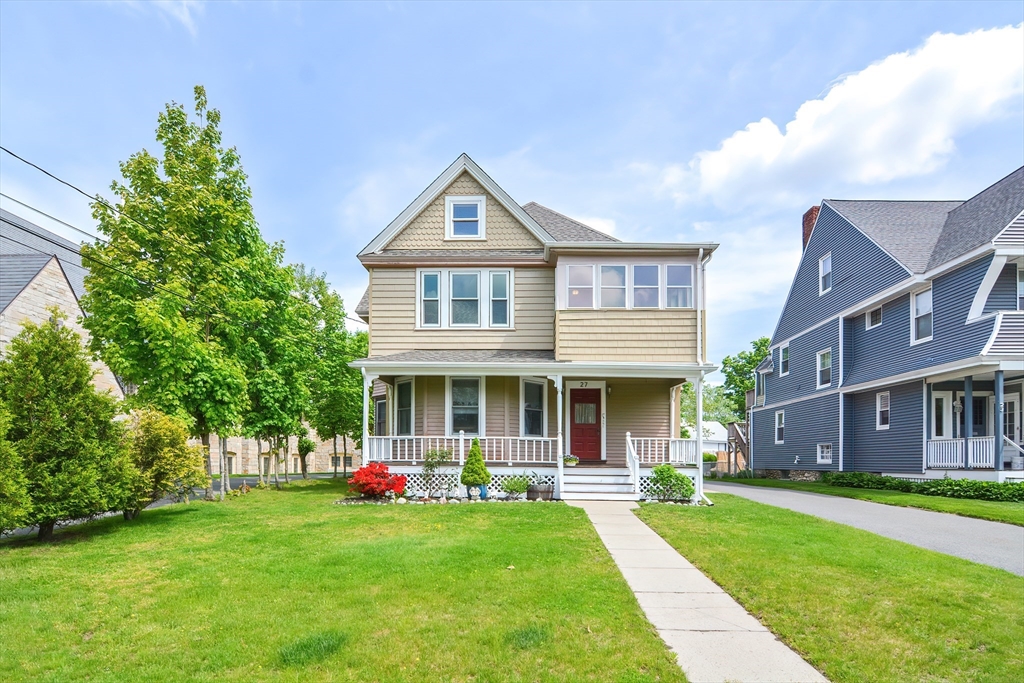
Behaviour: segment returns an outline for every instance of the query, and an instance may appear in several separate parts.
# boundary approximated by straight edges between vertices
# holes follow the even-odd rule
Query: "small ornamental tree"
[[[300,457],[300,461],[301,471],[303,479],[308,479],[307,468],[307,456],[315,451],[317,447],[316,442],[306,436],[301,436],[298,440],[297,447]]]
[[[383,497],[390,491],[396,495],[401,495],[405,490],[407,479],[404,475],[394,475],[390,474],[387,466],[379,462],[373,462],[355,471],[348,481],[349,485],[362,495],[373,497]]]
[[[460,480],[462,484],[470,487],[486,485],[490,483],[492,478],[491,474],[487,469],[483,459],[481,447],[478,439],[474,437],[470,451],[460,476]]]
[[[181,420],[152,409],[143,409],[133,413],[130,425],[130,450],[136,470],[131,483],[130,492],[124,512],[125,518],[135,518],[146,507],[167,494],[188,502],[188,493],[195,487],[205,487],[208,482],[205,465],[205,452],[202,446],[188,446],[188,430]]]
[[[6,439],[11,417],[0,401],[0,535],[24,525],[30,510],[30,499],[28,493],[28,482],[25,476],[21,459],[11,442]]]

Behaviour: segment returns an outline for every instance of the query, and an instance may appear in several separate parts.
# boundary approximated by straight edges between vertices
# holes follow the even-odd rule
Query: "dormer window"
[[[446,227],[446,239],[453,240],[481,240],[485,238],[485,220],[486,198],[482,196],[446,196],[445,201]]]
[[[832,258],[830,252],[819,259],[819,295],[823,295],[829,292],[832,287]]]

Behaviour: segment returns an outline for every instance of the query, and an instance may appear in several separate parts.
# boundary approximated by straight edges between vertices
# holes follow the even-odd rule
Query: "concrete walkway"
[[[943,513],[807,492],[718,482],[706,482],[705,491],[734,494],[748,499],[827,519],[921,547],[1024,575],[1024,527]]]
[[[641,607],[662,638],[676,654],[678,662],[691,683],[731,682],[754,683],[828,683],[826,679],[777,638],[718,586],[692,565],[665,541],[633,514],[636,502],[572,501],[570,505],[584,509],[635,595]]]

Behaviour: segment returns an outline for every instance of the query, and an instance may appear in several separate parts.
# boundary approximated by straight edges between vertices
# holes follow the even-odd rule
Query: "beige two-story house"
[[[409,476],[412,490],[422,487],[417,465],[429,449],[451,450],[453,468],[462,462],[473,438],[479,439],[498,491],[502,477],[527,472],[553,484],[560,498],[638,498],[644,494],[649,467],[661,462],[698,465],[702,448],[699,440],[680,440],[679,393],[683,383],[693,382],[699,391],[704,374],[716,369],[706,361],[704,274],[716,243],[625,243],[536,203],[519,205],[468,156],[463,154],[358,254],[370,277],[366,294],[355,311],[369,324],[369,357],[355,363],[364,373],[364,454],[367,462],[378,460]],[[566,467],[562,457],[572,454],[580,460],[577,467]],[[699,477],[699,467],[689,467],[690,476]]]

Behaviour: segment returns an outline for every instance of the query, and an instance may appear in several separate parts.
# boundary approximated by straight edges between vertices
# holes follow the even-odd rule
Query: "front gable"
[[[492,194],[466,170],[457,177],[383,247],[383,251],[437,249],[530,249],[535,250],[543,248],[543,243]],[[446,197],[478,197],[484,197],[485,211],[485,239],[473,240],[447,239],[446,234]]]

